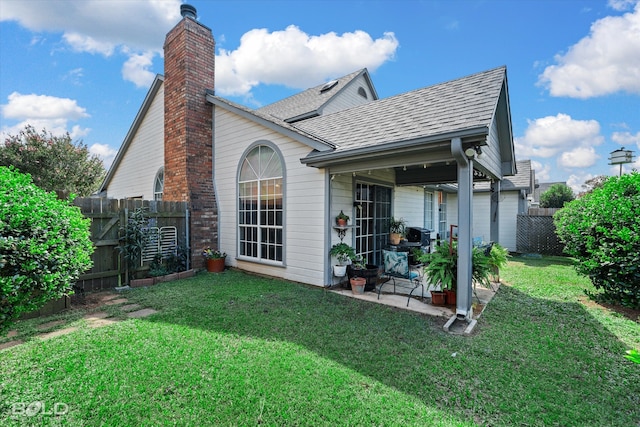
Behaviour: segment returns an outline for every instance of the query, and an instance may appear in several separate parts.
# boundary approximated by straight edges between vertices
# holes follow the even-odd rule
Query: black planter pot
[[[347,273],[348,277],[351,278],[356,276],[365,278],[366,280],[365,291],[373,291],[376,287],[379,270],[378,266],[371,264],[367,264],[365,269],[355,269],[351,266],[348,266]],[[350,288],[350,284],[346,285]]]

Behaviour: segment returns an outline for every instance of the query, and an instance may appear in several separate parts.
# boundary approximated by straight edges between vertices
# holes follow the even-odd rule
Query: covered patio
[[[504,176],[515,174],[515,160],[505,67],[486,72],[378,101],[350,110],[307,120],[298,124],[301,129],[312,134],[321,134],[335,146],[332,150],[314,151],[300,161],[308,166],[325,169],[329,191],[325,214],[331,221],[342,210],[355,220],[341,235],[329,227],[326,234],[327,249],[340,240],[352,245],[357,253],[380,265],[380,252],[388,243],[388,223],[390,218],[406,218],[412,226],[424,227],[429,219],[427,211],[438,217],[438,227],[429,228],[440,234],[452,224],[457,227],[458,267],[457,276],[458,290],[457,305],[451,315],[471,322],[473,317],[472,300],[473,184],[479,181],[490,181],[491,199],[490,241],[498,241],[498,226],[500,182]],[[443,215],[447,206],[441,203],[444,183],[453,193],[448,215]],[[438,209],[429,206],[424,194],[428,189],[438,193]],[[326,268],[326,283],[332,283],[331,259]]]

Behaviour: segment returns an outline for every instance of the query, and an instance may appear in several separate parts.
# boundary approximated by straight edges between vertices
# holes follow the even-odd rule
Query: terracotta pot
[[[444,291],[446,295],[446,304],[455,306],[457,302],[457,296],[456,291],[450,290],[449,291],[448,289]]]
[[[446,302],[446,296],[445,292],[441,291],[431,291],[432,299],[431,303],[435,306],[444,306]]]
[[[353,293],[356,294],[363,294],[366,283],[366,279],[364,278],[359,277],[355,277],[350,279],[351,287]]]
[[[223,272],[225,267],[225,258],[218,258],[214,259],[207,259],[206,262],[206,267],[208,272]]]
[[[393,245],[397,245],[400,243],[401,239],[401,234],[397,233],[390,233],[390,243]]]

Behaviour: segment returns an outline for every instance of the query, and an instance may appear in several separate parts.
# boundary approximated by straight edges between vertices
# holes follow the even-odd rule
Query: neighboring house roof
[[[157,74],[128,132],[111,166],[108,171],[106,176],[98,192],[101,193],[107,189],[117,170],[119,165],[127,151],[149,109],[158,91],[162,86],[164,82],[164,76]],[[164,147],[164,141],[160,141],[160,148]]]
[[[481,133],[488,134],[506,78],[506,67],[500,67],[495,69],[383,99],[335,113],[320,116],[294,123],[295,127],[328,141],[336,146],[335,154],[356,149],[375,146],[382,147],[390,143],[405,141],[441,140]],[[313,153],[307,157],[308,160],[320,153]]]
[[[379,98],[378,97],[368,72],[365,68],[323,84],[319,85],[258,109],[256,111],[260,113],[267,114],[290,123],[321,115],[323,109],[327,104],[360,76],[364,78],[375,100]]]
[[[540,196],[545,192],[552,186],[556,184],[561,184],[566,185],[566,182],[547,182],[545,183],[539,183],[539,184],[536,188],[534,194],[534,201],[539,202],[540,200]]]
[[[517,173],[513,176],[502,178],[500,191],[504,191],[525,190],[529,194],[533,193],[535,183],[534,180],[535,173],[531,165],[531,160],[516,161]],[[490,183],[485,181],[486,182],[480,182],[474,183],[474,191],[488,191],[490,188]]]

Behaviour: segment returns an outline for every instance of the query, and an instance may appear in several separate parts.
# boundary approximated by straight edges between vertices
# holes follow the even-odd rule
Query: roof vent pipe
[[[190,18],[194,20],[198,19],[197,18],[197,14],[196,9],[194,6],[186,4],[182,4],[180,7],[180,12],[183,18]]]

